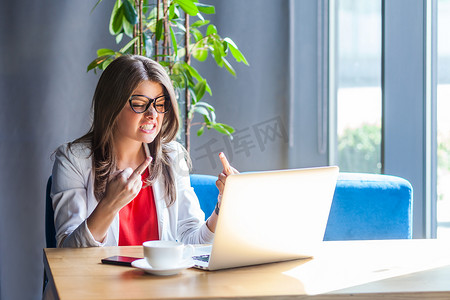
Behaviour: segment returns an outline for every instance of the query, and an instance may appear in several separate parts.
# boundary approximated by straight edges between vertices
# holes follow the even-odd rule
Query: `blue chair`
[[[50,196],[52,181],[52,177],[50,176],[47,182],[46,192],[46,196],[45,219],[45,225],[46,243],[46,247],[49,248],[55,248],[56,246],[56,235],[54,221],[54,213],[52,205],[52,200]]]
[[[206,175],[191,175],[190,177],[191,183],[199,199],[200,205],[202,209],[205,213],[205,218],[209,217],[215,208],[217,200],[218,194],[218,190],[215,185],[217,177]],[[45,222],[46,246],[48,248],[56,248],[56,235],[54,221],[54,213],[52,205],[52,200],[50,196],[51,187],[52,183],[52,177],[50,176],[47,182],[46,193]]]
[[[412,216],[413,190],[411,184],[406,180],[402,178],[388,175],[353,173],[340,173],[337,182],[324,239],[325,240],[358,240],[391,239],[412,239]]]
[[[364,240],[387,239],[412,239],[412,210],[413,192],[411,184],[405,179],[394,176],[375,174],[351,173],[340,173],[338,179],[327,225],[324,237],[325,241],[338,240]],[[217,200],[218,191],[215,185],[217,177],[208,175],[191,175],[191,182],[207,218],[212,212]]]
[[[199,199],[200,205],[205,214],[205,218],[207,218],[211,215],[215,208],[219,192],[215,184],[217,179],[217,176],[194,174],[190,175],[191,186],[193,187],[196,194]]]
[[[412,239],[412,212],[413,190],[411,184],[405,179],[394,176],[374,174],[348,173],[340,173],[338,179],[327,225],[324,240],[358,240],[381,239]],[[200,205],[205,214],[206,218],[210,216],[217,202],[218,190],[215,185],[217,177],[209,175],[201,175],[195,174],[190,176],[191,184],[199,199]],[[47,184],[45,225],[47,248],[56,247],[54,216],[50,194],[52,180],[50,176]]]

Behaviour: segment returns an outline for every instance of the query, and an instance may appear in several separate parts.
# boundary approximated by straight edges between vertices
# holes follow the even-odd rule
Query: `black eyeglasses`
[[[153,104],[153,106],[157,112],[163,114],[167,112],[170,108],[170,101],[166,100],[166,95],[164,95],[157,97],[153,99],[144,95],[132,95],[129,100],[130,105],[132,109],[134,112],[139,114],[144,113],[148,110],[151,104]]]

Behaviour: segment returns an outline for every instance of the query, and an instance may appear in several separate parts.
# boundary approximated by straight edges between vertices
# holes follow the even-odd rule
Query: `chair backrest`
[[[413,192],[411,184],[406,180],[400,177],[377,174],[347,173],[340,173],[337,183],[325,234],[323,240],[363,240],[386,239],[412,239],[412,210]],[[211,214],[217,201],[218,191],[215,185],[217,177],[208,175],[191,175],[191,184],[194,188],[206,217]]]
[[[219,192],[215,184],[218,176],[205,175],[195,174],[190,175],[191,186],[193,187],[196,194],[199,200],[201,207],[205,214],[205,218],[208,218],[212,213],[215,208]]]
[[[46,199],[45,220],[45,224],[46,242],[47,248],[55,248],[56,246],[56,235],[54,221],[54,213],[52,205],[52,200],[50,196],[52,181],[52,177],[50,176],[47,182],[46,195]]]
[[[375,174],[341,173],[338,179],[326,230],[324,240],[357,240],[380,239],[412,239],[412,212],[413,192],[411,184],[405,179],[394,176]],[[202,175],[194,174],[190,176],[191,184],[199,199],[200,205],[205,214],[205,219],[210,216],[217,202],[218,190],[215,184],[217,177],[209,175]],[[54,216],[50,194],[52,180],[50,176],[47,184],[45,226],[47,248],[56,247]]]
[[[324,240],[363,240],[386,239],[412,239],[412,218],[413,190],[411,184],[406,180],[402,178],[394,176],[378,174],[346,173],[340,173],[337,183],[326,230]]]

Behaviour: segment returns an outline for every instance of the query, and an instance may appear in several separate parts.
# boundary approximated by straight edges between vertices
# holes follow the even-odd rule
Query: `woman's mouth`
[[[155,124],[144,124],[139,127],[143,132],[150,133],[156,128]]]

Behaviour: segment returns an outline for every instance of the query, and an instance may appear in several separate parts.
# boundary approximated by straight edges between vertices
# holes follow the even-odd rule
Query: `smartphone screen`
[[[129,266],[131,267],[131,263],[136,260],[140,259],[140,258],[124,256],[110,256],[112,257],[105,258],[101,260],[102,263],[107,264],[112,264],[116,265]]]

